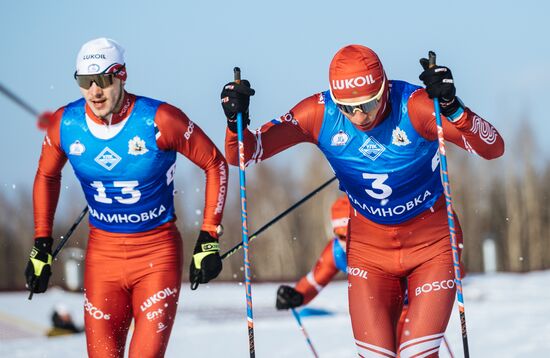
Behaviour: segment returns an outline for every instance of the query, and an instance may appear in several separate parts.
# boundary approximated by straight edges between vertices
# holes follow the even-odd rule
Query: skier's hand
[[[241,80],[240,83],[232,82],[226,84],[223,88],[221,94],[221,101],[222,107],[227,118],[227,125],[230,130],[235,133],[237,132],[237,113],[242,113],[243,125],[243,129],[247,127],[250,122],[249,115],[249,110],[250,96],[254,96],[255,92],[251,87],[249,80]]]
[[[304,296],[299,292],[292,287],[285,285],[281,285],[278,289],[277,293],[276,306],[277,310],[286,310],[292,308],[298,307],[302,305],[304,300]]]
[[[440,109],[442,114],[447,117],[453,117],[459,110],[462,114],[463,107],[456,95],[456,90],[451,70],[448,67],[435,65],[435,64],[431,67],[427,58],[421,58],[420,63],[424,71],[420,74],[419,79],[424,83],[429,99],[438,98],[440,103]]]
[[[206,231],[200,231],[200,233],[196,243],[190,267],[189,276],[191,284],[191,289],[196,289],[199,284],[208,282],[218,276],[222,269],[222,261],[219,252],[219,245],[218,240],[213,237]]]
[[[53,239],[50,237],[42,237],[36,239],[30,254],[29,260],[25,271],[26,285],[27,289],[35,293],[42,293],[46,291],[51,274],[52,250]]]

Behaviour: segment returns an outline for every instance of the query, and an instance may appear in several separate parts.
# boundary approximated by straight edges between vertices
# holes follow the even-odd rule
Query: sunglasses
[[[107,88],[114,83],[114,79],[119,72],[124,69],[124,66],[112,73],[105,73],[90,75],[78,75],[75,71],[74,77],[78,85],[82,88],[88,90],[92,85],[92,83],[96,83],[97,86],[103,89]]]
[[[342,103],[338,102],[333,98],[336,103],[338,108],[344,113],[353,115],[356,111],[360,111],[364,113],[367,113],[373,110],[377,107],[381,100],[382,96],[384,92],[385,83],[385,79],[378,93],[372,98],[368,100],[363,102],[353,103]]]

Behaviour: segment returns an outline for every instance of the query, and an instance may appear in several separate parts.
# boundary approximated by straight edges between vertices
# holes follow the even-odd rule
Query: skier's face
[[[99,87],[94,81],[88,90],[80,87],[80,90],[88,105],[94,114],[102,119],[106,119],[110,114],[118,112],[120,109],[122,101],[124,82],[120,79],[115,77],[112,84],[105,88]]]
[[[376,106],[370,111],[365,113],[360,108],[356,108],[353,113],[347,113],[344,111],[340,110],[354,125],[362,127],[367,127],[373,124],[381,107],[382,102],[378,101]],[[358,97],[360,98],[344,99],[339,100],[342,104],[349,103],[355,103],[369,100],[369,97]]]

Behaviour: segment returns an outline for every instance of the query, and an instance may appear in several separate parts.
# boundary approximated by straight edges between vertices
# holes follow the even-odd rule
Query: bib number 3
[[[365,189],[365,192],[370,196],[376,199],[382,200],[388,197],[392,194],[392,188],[384,183],[388,178],[388,174],[379,174],[363,173],[362,175],[363,179],[373,180],[371,185],[372,189]]]

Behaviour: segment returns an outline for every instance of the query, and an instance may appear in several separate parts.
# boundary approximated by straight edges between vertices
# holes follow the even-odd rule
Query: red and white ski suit
[[[176,313],[181,281],[183,259],[182,242],[174,219],[149,231],[136,233],[117,233],[99,229],[90,225],[90,233],[85,262],[85,326],[89,357],[123,357],[126,339],[132,318],[136,321],[129,352],[129,357],[162,357],[166,349]],[[227,190],[227,164],[222,154],[204,132],[180,110],[164,102],[159,106],[154,118],[158,130],[156,142],[159,150],[180,152],[204,171],[206,175],[204,218],[201,229],[216,237],[215,228],[220,224]],[[35,237],[51,236],[54,216],[60,192],[61,171],[68,159],[61,147],[60,128],[65,106],[55,112],[53,124],[48,128],[35,178],[33,195]],[[125,92],[123,111],[112,117],[111,126],[115,126],[130,116],[134,107],[135,96]],[[101,129],[107,125],[86,106],[86,116],[93,121],[91,125]]]
[[[442,196],[430,209],[403,223],[394,225],[382,225],[371,221],[352,210],[347,248],[349,291],[349,303],[353,329],[359,355],[366,357],[433,357],[438,355],[438,349],[452,309],[455,295],[453,265],[444,199]],[[317,144],[324,117],[325,106],[321,94],[316,94],[301,101],[278,121],[268,122],[255,131],[248,130],[244,131],[244,144],[245,162],[249,165],[266,159],[299,143],[306,142]],[[444,139],[466,150],[487,159],[497,158],[505,152],[503,139],[493,126],[467,108],[454,123],[443,118]],[[429,141],[437,140],[433,102],[422,88],[411,94],[407,104],[410,120],[418,134]],[[231,165],[238,165],[238,143],[236,133],[226,130],[226,158]],[[407,279],[409,295],[409,307],[403,330],[404,334],[396,344],[395,332],[401,309]],[[457,221],[457,239],[462,242],[462,233]],[[383,121],[388,112],[383,112],[375,126]],[[381,106],[389,111],[390,106]]]
[[[294,288],[304,296],[304,305],[310,303],[325,286],[329,284],[336,275],[341,269],[336,262],[337,259],[334,250],[335,246],[333,240],[340,240],[339,243],[345,250],[346,244],[350,209],[350,205],[347,196],[341,196],[336,200],[331,209],[331,221],[334,233],[338,237],[329,241],[322,252],[311,271],[305,276],[300,279]],[[399,321],[396,330],[396,338],[398,342],[402,332],[408,309],[408,302],[404,302]]]

